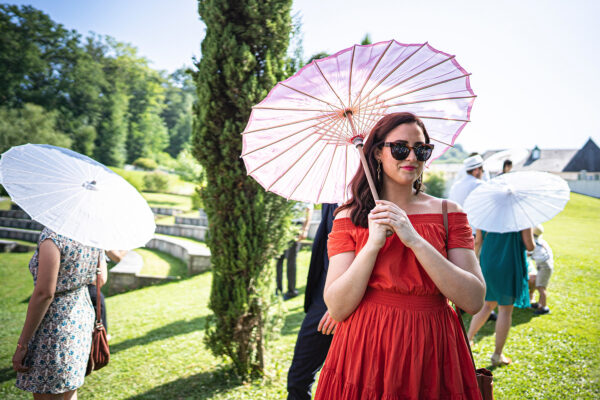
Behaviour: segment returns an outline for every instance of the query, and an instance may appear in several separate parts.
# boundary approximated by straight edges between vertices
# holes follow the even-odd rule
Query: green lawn
[[[209,313],[207,306],[210,291],[211,273],[206,273],[175,282],[142,289],[106,298],[111,336],[111,362],[107,367],[91,375],[80,391],[81,398],[132,399],[284,399],[287,373],[299,327],[303,317],[303,296],[281,303],[284,319],[283,328],[267,350],[267,378],[262,382],[242,383],[230,372],[230,363],[211,355],[203,343],[205,318]],[[529,310],[516,310],[505,353],[515,361],[512,365],[494,370],[496,399],[600,399],[599,373],[600,331],[598,297],[600,293],[600,250],[596,228],[600,223],[600,200],[573,194],[567,209],[545,226],[545,237],[555,252],[555,271],[549,289],[549,305],[553,313],[535,318]],[[0,366],[0,399],[28,399],[28,395],[16,389],[10,360],[23,322],[32,285],[27,266],[30,254],[1,254],[0,257]],[[488,366],[493,346],[493,323],[487,323],[476,338],[475,355],[478,366]],[[299,256],[298,282],[303,293],[310,251],[302,251]]]
[[[187,211],[191,210],[192,205],[191,201],[191,197],[186,195],[181,195],[160,193],[142,192],[142,196],[146,199],[150,207],[176,208],[182,210]]]
[[[144,265],[140,273],[140,274],[145,275],[165,277],[165,276],[182,277],[187,277],[187,266],[183,261],[166,253],[151,249],[142,248],[134,250],[143,257]]]
[[[10,210],[11,204],[11,203],[10,199],[6,198],[2,200],[0,200],[0,210]]]

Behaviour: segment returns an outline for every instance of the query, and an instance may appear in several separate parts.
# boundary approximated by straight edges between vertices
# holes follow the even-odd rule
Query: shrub
[[[191,153],[188,149],[184,149],[178,154],[175,168],[175,172],[184,180],[190,182],[197,182],[201,180],[202,168],[198,162]]]
[[[151,171],[155,170],[158,166],[158,164],[153,159],[140,157],[133,162],[133,165],[139,168],[146,170]]]
[[[154,192],[167,192],[169,187],[169,178],[168,174],[160,172],[152,172],[154,173],[149,173],[145,175],[143,179],[145,191]]]
[[[424,181],[425,189],[425,193],[440,198],[444,197],[445,191],[445,179],[441,173],[432,172],[427,174],[427,176]]]
[[[130,171],[122,169],[123,168],[110,167],[111,171],[112,170],[123,178],[134,187],[138,192],[142,192],[144,189],[144,184],[143,177],[144,173],[139,171]]]
[[[191,197],[192,207],[193,210],[204,208],[204,206],[200,192],[198,187],[197,187]]]

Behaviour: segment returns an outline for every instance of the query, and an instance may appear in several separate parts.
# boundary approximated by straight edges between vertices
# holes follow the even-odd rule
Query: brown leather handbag
[[[470,345],[467,334],[461,315],[458,311],[456,305],[454,305],[467,347],[468,347],[476,377],[478,386],[483,400],[494,400],[493,393],[493,376],[492,372],[484,368],[477,369],[475,363]],[[448,238],[448,224],[447,201],[443,199],[442,208],[443,219],[446,235],[445,241],[447,250]]]
[[[86,371],[86,376],[90,374],[93,370],[97,370],[107,365],[110,359],[110,352],[107,337],[107,333],[101,319],[101,299],[100,286],[96,284],[97,291],[96,302],[96,318],[93,333],[91,350]],[[100,274],[100,269],[98,268],[98,274]]]

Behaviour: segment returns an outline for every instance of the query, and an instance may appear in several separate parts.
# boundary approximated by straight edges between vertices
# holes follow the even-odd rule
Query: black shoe
[[[487,320],[488,321],[495,321],[497,320],[497,316],[496,312],[492,311],[489,316]]]
[[[290,291],[286,292],[283,296],[283,299],[286,300],[293,298],[299,295],[299,292],[296,290],[292,291]]]
[[[541,308],[540,307],[540,306],[538,302],[534,302],[530,304],[530,308],[535,309]]]
[[[550,311],[549,307],[545,306],[544,307],[540,307],[536,309],[533,313],[537,315],[542,315],[550,313]]]

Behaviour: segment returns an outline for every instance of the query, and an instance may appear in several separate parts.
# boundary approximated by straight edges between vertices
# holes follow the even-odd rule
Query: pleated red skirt
[[[481,399],[471,359],[456,314],[442,295],[423,296],[398,294],[393,292],[368,289],[361,303],[352,315],[337,327],[332,344],[320,376],[315,399],[320,400],[410,400],[446,399],[450,400]]]

